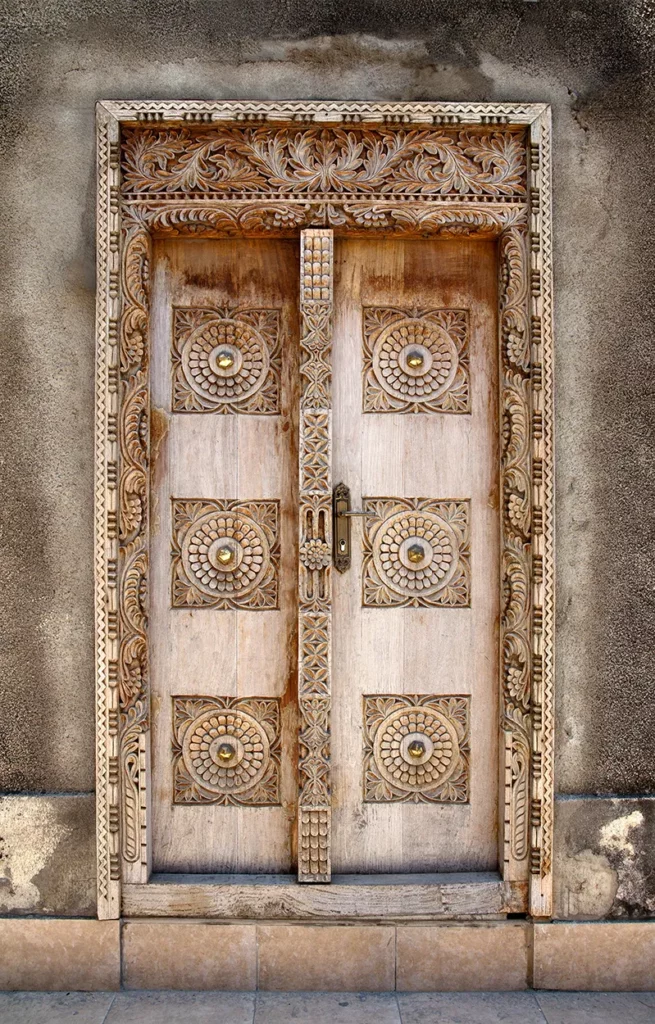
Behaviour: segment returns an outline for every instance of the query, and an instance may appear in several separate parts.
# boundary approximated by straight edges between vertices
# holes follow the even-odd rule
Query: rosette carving
[[[280,767],[280,708],[278,699],[268,698],[190,697],[173,697],[174,736],[173,749],[174,803],[209,803],[231,805],[276,805],[280,803],[279,785]]]
[[[279,311],[266,309],[196,308],[175,308],[172,359],[172,408],[174,412],[198,412],[275,414],[279,412],[281,358],[279,332]]]
[[[469,710],[470,698],[457,696],[401,695],[364,696],[364,800],[368,802],[467,802],[469,781]]]
[[[279,546],[278,530],[279,516],[279,501],[199,500],[173,499],[172,580],[172,607],[212,607],[220,609],[237,609],[264,610],[278,607]]]
[[[364,387],[363,412],[439,412],[470,413],[469,344],[468,312],[463,310],[405,310],[387,307],[369,307],[364,309],[363,337],[364,341],[363,364]]]
[[[466,607],[470,602],[469,501],[367,497],[363,499],[363,507],[367,514],[365,520],[363,572],[363,605],[368,606],[403,606],[407,607],[452,606]]]

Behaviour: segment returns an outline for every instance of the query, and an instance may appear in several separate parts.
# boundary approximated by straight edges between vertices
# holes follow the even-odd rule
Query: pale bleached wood
[[[472,561],[471,608],[362,608],[361,558],[364,521],[352,520],[353,558],[352,568],[335,582],[333,750],[335,766],[334,855],[337,871],[355,871],[491,869],[497,865],[497,781],[498,663],[497,632],[499,568],[497,409],[496,259],[493,244],[471,241],[338,240],[335,291],[334,376],[335,419],[334,477],[351,487],[356,509],[364,496],[470,499]],[[471,699],[471,776],[469,804],[365,803],[362,798],[362,697],[373,693],[469,694]],[[472,412],[469,416],[440,413],[362,413],[362,307],[379,306],[468,309],[470,318]]]
[[[162,241],[156,244],[151,326],[152,356],[152,403],[160,423],[161,439],[153,475],[153,525],[151,535],[151,685],[153,712],[153,857],[155,870],[289,870],[291,866],[290,818],[293,814],[296,792],[293,754],[295,747],[294,683],[296,654],[291,642],[296,602],[296,500],[295,383],[297,379],[297,245],[287,241],[183,241]],[[171,608],[171,497],[214,499],[280,499],[280,568],[279,609],[266,611]],[[281,806],[251,807],[172,803],[172,695],[282,698],[284,706],[282,738]],[[223,306],[229,303],[243,307],[279,309],[283,348],[281,411],[279,415],[171,412],[172,306]]]
[[[298,886],[293,876],[267,875],[199,876],[170,874],[152,877],[149,885],[126,885],[123,890],[123,914],[127,917],[157,917],[161,916],[264,920],[405,919],[440,919],[493,917],[523,910],[526,884],[507,885],[496,873],[484,873],[393,875],[333,875],[331,885]]]

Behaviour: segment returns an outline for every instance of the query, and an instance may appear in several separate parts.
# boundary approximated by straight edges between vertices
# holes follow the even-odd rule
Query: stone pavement
[[[655,1021],[655,993],[523,992],[499,993],[276,993],[175,992],[67,993],[0,993],[0,1024],[168,1024],[643,1024]]]

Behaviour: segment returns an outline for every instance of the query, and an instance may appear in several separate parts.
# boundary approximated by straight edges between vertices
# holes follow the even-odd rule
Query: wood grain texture
[[[287,241],[170,241],[155,243],[151,325],[153,437],[151,556],[151,617],[153,753],[153,857],[155,870],[225,871],[238,870],[291,870],[291,828],[296,804],[295,625],[296,606],[297,524],[296,424],[297,420],[297,245]],[[173,805],[172,697],[280,698],[281,702],[280,806]],[[272,608],[171,607],[171,498],[212,501],[279,502],[277,592]],[[222,308],[278,309],[281,338],[280,415],[257,415],[248,411],[171,413],[173,308]]]
[[[123,892],[123,915],[128,916],[151,917],[164,916],[221,918],[264,919],[385,919],[488,917],[522,911],[526,884],[506,885],[496,873],[377,875],[333,875],[331,885],[298,886],[293,876],[269,875],[197,876],[170,874],[153,876],[150,885],[127,885]]]
[[[334,477],[352,488],[354,509],[368,508],[375,498],[469,501],[471,582],[469,607],[362,607],[363,535],[371,519],[352,519],[352,569],[334,579],[333,706],[334,821],[333,856],[336,871],[383,871],[488,870],[497,866],[498,648],[497,625],[499,611],[498,386],[496,317],[497,269],[494,244],[481,241],[336,240],[335,247],[334,414]],[[470,800],[463,804],[364,803],[362,798],[363,746],[363,696],[403,694],[470,695],[471,734]],[[469,327],[471,415],[408,411],[375,413],[363,412],[364,341],[362,315],[370,307],[468,310]]]

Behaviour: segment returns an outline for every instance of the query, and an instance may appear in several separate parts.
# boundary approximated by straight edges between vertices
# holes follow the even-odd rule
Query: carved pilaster
[[[528,252],[526,227],[513,226],[502,234],[499,244],[500,274],[499,315],[502,423],[501,438],[501,523],[502,531],[501,652],[502,734],[504,738],[503,845],[504,878],[509,881],[527,881],[529,866],[531,687],[531,596],[530,592],[532,521],[531,470],[530,335],[528,313]]]
[[[148,329],[151,238],[140,225],[125,221],[122,238],[122,306],[120,330],[120,411],[118,431],[120,450],[119,506],[118,510],[119,566],[120,766],[122,799],[121,848],[125,881],[146,882],[149,874],[147,780],[150,744],[147,739],[149,719],[147,611],[149,527],[148,517],[149,473],[149,346]]]
[[[96,462],[95,491],[95,550],[96,690],[97,746],[96,767],[97,871],[98,916],[102,919],[118,918],[120,912],[119,855],[119,779],[115,768],[118,758],[118,685],[117,566],[118,550],[117,527],[117,461],[118,457],[117,426],[119,399],[117,384],[118,350],[117,328],[118,306],[116,284],[120,271],[119,256],[114,241],[120,229],[117,202],[119,182],[118,122],[100,108],[98,120],[97,151],[98,194],[97,209],[97,240],[98,250],[96,312],[96,409],[95,432]]]
[[[531,277],[533,283],[530,306],[532,330],[532,405],[540,429],[533,431],[532,446],[533,467],[532,488],[534,509],[538,516],[533,533],[533,554],[537,568],[532,583],[533,626],[532,645],[533,668],[532,697],[535,710],[532,733],[532,761],[531,795],[533,810],[531,825],[531,863],[529,909],[533,917],[549,917],[552,913],[552,873],[554,722],[553,706],[554,562],[553,386],[553,354],[550,114],[546,110],[530,126],[530,155]]]
[[[301,376],[299,466],[299,675],[298,698],[301,723],[299,741],[298,879],[302,882],[330,882],[330,719],[331,697],[330,674],[331,612],[330,582],[332,541],[331,518],[331,348],[333,281],[333,239],[330,229],[304,230],[301,235],[300,305],[301,313]]]

